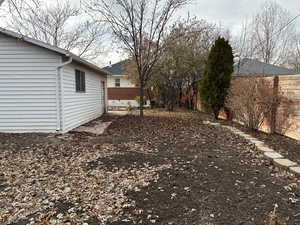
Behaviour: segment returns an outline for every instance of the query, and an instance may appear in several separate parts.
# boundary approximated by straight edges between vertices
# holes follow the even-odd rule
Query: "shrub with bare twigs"
[[[272,122],[276,125],[276,130],[281,132],[280,133],[289,128],[288,119],[292,112],[290,101],[279,88],[274,87],[273,78],[261,76],[247,76],[249,77],[237,78],[232,82],[226,105],[230,110],[233,118],[241,122],[250,129],[257,130],[265,123],[271,126]]]

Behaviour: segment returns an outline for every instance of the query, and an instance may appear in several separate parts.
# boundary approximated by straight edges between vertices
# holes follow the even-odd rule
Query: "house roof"
[[[273,65],[265,63],[258,61],[259,60],[245,58],[240,61],[240,63],[235,66],[233,76],[242,76],[258,74],[262,74],[270,76],[279,75],[293,75],[298,73],[294,71],[286,68]]]
[[[111,65],[103,68],[105,70],[109,72],[113,75],[125,75],[126,73],[127,68],[126,70],[127,65],[128,61],[129,60],[124,60],[122,61],[121,61],[117,63]]]
[[[106,75],[110,74],[109,73],[109,72],[104,70],[97,66],[91,63],[72,53],[64,49],[54,46],[38,40],[31,38],[15,32],[0,27],[0,33],[17,39],[23,40],[23,41],[34,45],[48,50],[59,54],[68,57],[70,57],[76,62],[86,66],[89,68]]]

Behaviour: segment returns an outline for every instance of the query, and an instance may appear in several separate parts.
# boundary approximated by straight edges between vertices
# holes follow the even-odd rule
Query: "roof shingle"
[[[261,74],[270,76],[281,75],[293,75],[298,73],[294,71],[293,70],[282,67],[277,66],[261,62],[257,60],[245,58],[240,63],[234,67],[234,71],[233,76],[244,76],[248,75]]]
[[[125,60],[121,61],[112,65],[105,67],[103,69],[109,72],[113,75],[124,75],[126,74],[126,70],[128,69],[126,69],[128,62],[128,60]]]

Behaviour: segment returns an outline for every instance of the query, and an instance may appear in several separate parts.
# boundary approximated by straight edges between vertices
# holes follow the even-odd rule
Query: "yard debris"
[[[48,224],[58,225],[67,224],[105,225],[134,224],[224,224],[224,220],[229,224],[262,224],[275,201],[280,205],[279,215],[285,217],[290,216],[289,225],[300,225],[300,218],[298,214],[300,210],[299,202],[300,190],[298,180],[285,174],[278,176],[279,172],[265,160],[261,160],[253,144],[229,132],[225,132],[222,127],[203,124],[198,113],[182,112],[145,111],[146,116],[142,119],[133,115],[118,118],[113,122],[105,133],[98,136],[86,133],[74,132],[62,135],[24,134],[0,134],[0,225],[23,224],[41,225]]]
[[[102,222],[110,220],[117,220],[119,215],[122,215],[123,208],[128,208],[135,207],[135,202],[127,198],[125,194],[131,190],[139,191],[144,187],[150,184],[150,182],[159,178],[157,172],[171,168],[168,164],[153,166],[144,163],[141,168],[134,165],[128,168],[118,168],[114,171],[110,171],[104,168],[98,168],[86,169],[89,163],[99,159],[120,154],[112,144],[104,144],[95,146],[70,146],[66,145],[57,147],[49,146],[45,148],[34,147],[27,151],[14,152],[4,151],[0,152],[1,163],[0,170],[7,186],[0,194],[0,219],[1,223],[8,224],[16,222],[21,218],[25,218],[31,215],[36,215],[31,219],[30,224],[37,224],[41,221],[47,221],[53,224],[61,224],[67,221],[77,224],[84,222],[84,218],[88,218],[95,216]],[[38,216],[54,208],[57,201],[61,201],[65,206],[58,207],[55,213],[42,218]],[[142,145],[135,145],[133,149],[139,149],[143,152]],[[76,206],[76,210],[68,207]],[[127,147],[131,147],[130,143]]]

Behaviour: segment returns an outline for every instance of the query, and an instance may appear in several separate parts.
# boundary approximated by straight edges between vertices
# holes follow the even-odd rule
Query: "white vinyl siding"
[[[4,35],[0,35],[0,132],[55,132],[57,128],[57,104],[56,100],[57,76],[57,67],[61,61],[61,56],[48,50],[44,49]]]
[[[68,65],[63,68],[63,87],[62,91],[63,95],[63,110],[63,133],[77,127],[92,120],[97,118],[103,114],[104,110],[103,92],[101,85],[101,80],[106,82],[106,78],[105,78],[97,73],[93,72],[85,67],[80,66],[74,63]],[[85,92],[76,92],[75,71],[76,69],[85,72],[85,83],[86,87]]]
[[[116,87],[116,79],[120,79],[120,86],[118,87],[125,88],[132,88],[130,87],[134,88],[137,86],[135,85],[131,82],[131,81],[126,78],[126,75],[109,75],[108,78],[108,88],[113,87],[113,88]]]

